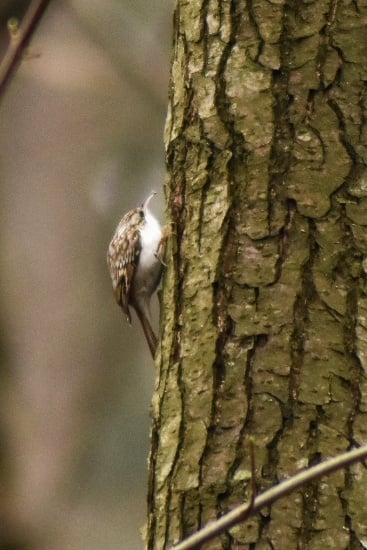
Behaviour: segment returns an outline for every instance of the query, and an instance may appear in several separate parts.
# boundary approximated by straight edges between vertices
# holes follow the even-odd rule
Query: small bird
[[[134,308],[140,321],[152,355],[154,360],[157,346],[157,338],[151,326],[150,301],[152,295],[159,285],[162,271],[163,262],[160,256],[163,235],[160,224],[148,209],[149,203],[156,194],[152,192],[141,207],[133,209],[124,215],[117,227],[108,249],[107,260],[116,301],[121,307],[126,316],[127,320],[131,325],[131,315],[129,305]]]

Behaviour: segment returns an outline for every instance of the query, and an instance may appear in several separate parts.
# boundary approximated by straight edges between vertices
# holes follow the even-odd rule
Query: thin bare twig
[[[199,531],[173,547],[174,550],[194,550],[200,548],[201,545],[218,536],[225,531],[237,524],[254,515],[264,507],[269,505],[281,498],[298,489],[309,482],[314,481],[339,469],[344,468],[354,463],[367,458],[367,445],[345,453],[327,460],[310,468],[306,469],[257,496],[254,500],[239,506],[223,516],[209,524]]]
[[[11,75],[15,69],[23,51],[25,44],[31,35],[32,32],[38,23],[49,1],[50,0],[33,0],[19,25],[19,27],[10,32],[10,38],[8,47],[4,56],[0,64],[0,98],[6,86]]]

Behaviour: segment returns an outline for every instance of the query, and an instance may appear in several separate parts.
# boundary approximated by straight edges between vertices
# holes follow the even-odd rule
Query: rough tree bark
[[[153,405],[152,447],[150,460],[148,549],[164,549],[249,497],[249,438],[254,437],[258,489],[264,489],[297,470],[366,440],[367,382],[367,235],[366,108],[367,52],[367,1],[232,0],[178,0],[174,20],[174,42],[169,109],[165,137],[169,178],[167,186],[168,218],[175,223],[163,288],[161,324],[162,345],[156,362],[159,370]],[[367,470],[361,464],[300,490],[209,544],[210,549],[250,548],[362,548],[361,541],[367,543],[367,513],[365,509]]]

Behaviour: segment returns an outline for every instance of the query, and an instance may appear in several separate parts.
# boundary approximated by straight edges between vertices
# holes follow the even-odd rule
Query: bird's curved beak
[[[148,197],[144,202],[142,205],[142,208],[144,212],[146,211],[150,203],[150,202],[155,195],[157,195],[157,192],[153,191],[152,191],[150,195]]]

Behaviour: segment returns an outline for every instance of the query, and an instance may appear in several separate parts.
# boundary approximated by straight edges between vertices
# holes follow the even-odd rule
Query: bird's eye
[[[140,214],[140,218],[143,219],[144,217],[144,213],[143,209],[140,209],[139,214]]]

